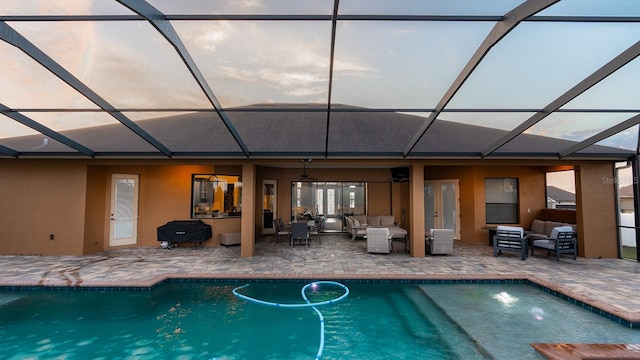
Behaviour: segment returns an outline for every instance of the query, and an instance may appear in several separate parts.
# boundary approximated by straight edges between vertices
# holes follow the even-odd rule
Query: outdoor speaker
[[[396,167],[391,169],[392,177],[392,181],[395,182],[405,182],[409,181],[409,167]]]

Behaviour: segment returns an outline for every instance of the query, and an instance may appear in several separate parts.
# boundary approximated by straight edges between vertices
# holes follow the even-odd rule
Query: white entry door
[[[460,238],[460,217],[459,194],[459,179],[452,179],[450,180],[443,180],[425,181],[425,230],[428,234],[430,230],[435,228],[450,229],[454,230],[456,240]]]
[[[132,245],[137,243],[138,203],[138,185],[139,179],[138,175],[124,174],[112,174],[111,197],[110,224],[109,246],[113,246]]]

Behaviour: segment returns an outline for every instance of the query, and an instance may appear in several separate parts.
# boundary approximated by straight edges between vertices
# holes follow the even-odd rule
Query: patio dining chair
[[[309,246],[309,233],[308,226],[306,221],[302,221],[300,222],[296,222],[291,224],[290,246],[293,246],[296,239],[301,245],[304,241],[305,246]]]
[[[275,242],[277,243],[279,242],[281,238],[290,236],[290,230],[283,227],[282,221],[281,217],[273,220],[273,223],[275,227],[276,231],[276,237]]]

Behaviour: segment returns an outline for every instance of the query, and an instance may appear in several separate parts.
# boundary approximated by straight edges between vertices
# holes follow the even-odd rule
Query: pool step
[[[2,306],[8,304],[17,300],[21,298],[22,296],[14,294],[0,294],[0,306]]]
[[[415,307],[412,301],[406,297],[403,293],[397,292],[390,292],[387,296],[394,309],[394,315],[399,318],[404,326],[403,331],[410,335],[402,340],[424,345],[424,352],[420,355],[425,359],[438,359],[445,358],[444,353],[450,354],[455,353],[455,349],[449,347],[443,343],[439,333],[435,328],[435,325],[429,322],[426,318],[416,315]]]
[[[428,295],[421,287],[417,288],[409,288],[405,289],[406,296],[424,317],[434,324],[438,324],[437,329],[441,338],[447,341],[447,345],[457,353],[460,359],[494,359],[489,353],[481,344],[477,342],[461,327],[446,314]]]

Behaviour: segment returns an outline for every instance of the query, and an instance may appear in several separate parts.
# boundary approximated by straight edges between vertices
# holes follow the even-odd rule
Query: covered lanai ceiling
[[[628,159],[638,154],[640,104],[640,1],[634,0],[212,0],[3,0],[0,4],[0,157],[122,158],[137,157],[184,158],[286,158],[290,157],[422,159],[473,158]]]

